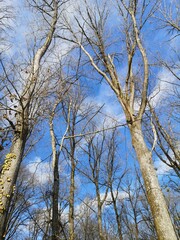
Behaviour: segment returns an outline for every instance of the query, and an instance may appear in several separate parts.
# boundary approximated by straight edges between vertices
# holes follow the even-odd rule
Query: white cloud
[[[173,89],[173,84],[176,80],[175,76],[169,71],[167,69],[163,69],[157,76],[157,77],[159,80],[157,84],[154,88],[152,93],[150,94],[149,98],[151,103],[153,107],[159,107],[159,105],[163,104],[163,100],[164,100],[172,93]]]
[[[128,193],[127,193],[123,191],[118,191],[118,193],[115,189],[113,192],[114,196],[118,196],[117,197],[118,200],[122,200],[128,198]],[[112,197],[110,192],[108,192],[105,203],[105,205],[110,203],[112,201]],[[105,193],[102,193],[101,195],[101,199],[103,199],[105,195]]]
[[[115,126],[116,125],[120,123],[125,123],[125,117],[121,110],[120,104],[117,99],[114,93],[108,85],[104,83],[102,83],[99,90],[99,93],[95,96],[88,97],[86,100],[87,103],[91,103],[99,107],[103,106],[102,111],[101,109],[102,114],[100,118],[98,118],[97,127],[97,129],[102,129],[102,126],[107,127]]]
[[[83,216],[86,211],[87,213],[87,210],[88,208],[91,213],[96,212],[97,212],[98,203],[97,202],[97,198],[87,198],[89,197],[85,198],[83,202],[75,207],[75,212],[77,216]],[[117,196],[117,200],[122,200],[128,198],[128,193],[127,193],[123,191],[118,191],[120,192],[114,191],[114,196]],[[106,199],[104,203],[103,208],[109,207],[112,201],[111,193],[109,191],[106,198]],[[100,198],[102,201],[105,196],[105,193],[101,193],[100,196]]]
[[[157,175],[161,175],[166,174],[172,170],[173,169],[166,164],[160,160],[159,160],[154,163],[155,169],[157,169]]]
[[[28,164],[27,167],[27,168],[30,172],[31,173],[33,174],[37,181],[38,182],[42,184],[46,184],[52,177],[52,168],[49,162],[42,162],[41,158],[38,157],[37,156],[33,162]]]

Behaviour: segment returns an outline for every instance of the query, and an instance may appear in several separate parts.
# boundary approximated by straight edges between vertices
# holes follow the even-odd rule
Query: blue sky
[[[26,59],[27,48],[31,47],[31,40],[33,43],[33,39],[30,34],[33,30],[32,26],[36,28],[36,23],[31,23],[34,16],[27,8],[22,7],[22,1],[15,0],[10,3],[17,7],[18,16],[15,25],[14,23],[15,30],[12,34],[14,35],[14,40],[12,47],[8,50],[11,57],[19,56]],[[171,48],[175,48],[178,50],[179,46],[177,38],[175,38],[169,42],[169,36],[166,31],[157,30],[157,25],[149,23],[143,30],[143,41],[147,49],[149,59],[150,63],[156,61],[154,58],[154,52],[157,56],[160,54],[164,60],[174,56]],[[85,101],[90,102],[98,106],[104,105],[103,110],[104,116],[108,116],[106,122],[107,127],[110,123],[110,119],[115,119],[119,123],[125,123],[124,115],[112,90],[104,82],[100,84],[96,81],[91,82],[89,87],[94,89],[92,93],[90,90],[90,94]],[[175,78],[164,68],[153,67],[153,73],[151,76],[151,88],[150,99],[153,95],[152,104],[160,108],[164,101],[172,90],[172,85],[169,86],[166,82],[174,82]],[[48,124],[44,122],[44,135],[41,141],[37,144],[32,152],[28,156],[26,161],[33,163],[37,159],[44,159],[51,154],[50,143],[50,139],[48,131]],[[107,25],[107,29],[112,28],[108,31],[111,35],[110,39],[117,35],[117,39],[121,39],[121,35],[119,35],[117,29],[120,29],[120,21],[116,18],[118,18],[116,11],[111,11],[110,19]],[[120,79],[125,77],[127,68],[124,59],[120,57],[120,63],[117,67]],[[69,48],[68,44],[62,41],[62,45],[55,47],[55,52],[60,54],[65,52],[65,49]],[[110,48],[110,52],[118,51],[120,54],[123,49],[119,43],[119,40],[115,45]],[[101,120],[96,123],[97,129],[101,129],[103,119],[101,115]],[[127,142],[130,142],[128,130],[126,130],[126,134]],[[48,56],[45,61],[49,63],[48,58],[53,59],[54,55],[52,56]],[[72,3],[69,17],[70,19],[71,17],[73,6]],[[124,128],[121,133],[124,134]],[[22,51],[22,56],[19,55]],[[41,163],[46,165],[46,162]],[[30,46],[28,45],[30,40]]]
[[[37,27],[37,21],[32,24],[32,20],[36,14],[29,11],[27,7],[24,7],[23,2],[18,0],[6,1],[7,6],[9,4],[15,7],[17,15],[16,17],[16,21],[12,23],[14,30],[11,34],[10,42],[12,42],[12,46],[5,54],[13,58],[21,59],[26,58],[27,50],[29,48],[33,45],[33,38],[31,34]],[[145,46],[146,46],[150,63],[157,60],[154,59],[154,52],[157,56],[160,54],[164,60],[172,58],[175,54],[173,53],[172,48],[179,50],[178,38],[175,38],[169,42],[169,36],[166,31],[159,30],[157,25],[150,23],[143,29],[143,41]],[[90,83],[90,88],[93,87],[93,92],[89,91],[91,93],[86,100],[87,102],[91,102],[99,106],[104,105],[103,109],[104,115],[111,115],[107,120],[107,125],[110,124],[110,119],[112,118],[117,119],[118,123],[125,123],[124,115],[112,91],[104,82],[100,85],[97,81]],[[152,100],[152,104],[160,108],[164,101],[172,90],[172,85],[168,85],[168,82],[176,82],[175,78],[164,68],[153,67],[153,73],[150,82],[151,87],[150,98],[153,96]],[[107,26],[107,28],[113,39],[115,35],[117,35],[117,39],[122,37],[118,33],[117,29],[120,29],[120,22],[118,19],[118,15],[116,11],[111,11],[110,17]],[[126,64],[120,56],[121,62],[117,67],[120,79],[125,77],[126,71],[127,69]],[[62,46],[57,46],[54,52],[64,53],[66,48],[69,48],[68,43],[62,42]],[[117,47],[116,44],[109,49],[111,53],[118,50],[121,54],[122,48],[117,40]],[[72,3],[69,7],[69,18],[73,20],[74,6]],[[34,158],[39,157],[44,158],[45,153],[43,152],[42,156],[38,156],[41,154],[41,150],[36,150],[34,154]],[[43,139],[48,139],[48,145],[49,143],[49,134],[45,132],[45,135]],[[102,120],[96,125],[98,130],[101,126]],[[36,149],[41,149],[42,143],[36,146]],[[49,56],[45,59],[48,63],[48,57],[51,59],[54,57],[53,53],[53,57]],[[46,123],[44,128],[47,128]],[[46,151],[50,153],[50,150]],[[32,152],[30,156],[33,156]]]
[[[87,82],[88,95],[81,108],[86,108],[87,104],[91,103],[98,107],[103,106],[101,113],[94,119],[96,130],[102,129],[103,126],[110,127],[115,123],[120,124],[125,124],[125,118],[121,108],[113,92],[105,82],[99,83],[99,78],[89,66],[87,76],[82,78],[83,85]],[[12,4],[17,10],[18,15],[15,22],[12,24],[14,28],[10,35],[11,47],[5,53],[7,58],[11,58],[18,62],[26,60],[34,53],[28,52],[34,44],[34,36],[42,36],[43,28],[40,32],[36,32],[41,22],[34,21],[35,13],[30,13],[28,9],[23,6],[20,0],[6,2]],[[51,143],[47,119],[39,128],[41,132],[36,132],[36,138],[43,136],[40,140],[24,160],[24,163],[32,174],[36,172],[35,176],[42,185],[47,183],[49,173],[52,178],[51,159]],[[143,42],[147,50],[149,61],[151,63],[157,63],[156,57],[161,56],[161,59],[170,61],[172,57],[178,65],[180,63],[172,49],[180,50],[178,38],[168,41],[169,36],[165,30],[158,29],[157,20],[154,24],[152,19],[152,23],[147,24],[143,31]],[[157,66],[152,66],[150,72],[150,92],[149,97],[152,98],[151,103],[158,109],[165,112],[162,108],[166,108],[166,102],[170,102],[173,86],[169,83],[174,83],[178,80],[165,68]],[[117,36],[117,41],[108,50],[110,54],[115,52],[119,54],[119,62],[116,62],[119,78],[122,82],[126,75],[127,67],[126,55],[120,41],[122,38],[122,33],[120,33],[120,25],[121,21],[118,18],[116,10],[112,11],[107,25],[109,40],[110,41]],[[135,155],[134,150],[132,149],[129,131],[126,127],[119,127],[119,133],[120,147],[118,151],[118,157],[117,161],[122,164],[123,168],[128,167],[133,172],[134,166],[138,166]],[[52,61],[57,65],[59,58],[63,59],[63,55],[68,51],[71,45],[65,41],[61,41],[52,51],[50,54],[45,56],[45,67],[51,66]],[[84,198],[87,193],[91,194],[93,187],[77,170],[76,175],[77,185],[80,197]],[[68,160],[61,155],[60,158],[60,173],[69,180],[69,174],[70,170]],[[66,125],[60,115],[55,124],[58,137],[60,140],[66,127]],[[169,172],[170,169],[156,158],[157,173],[161,175]],[[69,20],[73,22],[74,7],[73,3],[69,8]],[[76,154],[77,156],[83,163],[88,159],[84,156]],[[75,50],[72,54],[72,59],[75,59],[77,53]],[[76,134],[82,133],[80,127],[76,129]],[[134,64],[136,72],[139,62]],[[77,198],[77,209],[81,204]],[[81,4],[81,0],[73,2]],[[97,79],[93,80],[90,79],[92,76]],[[25,82],[27,77],[24,73]],[[179,74],[179,70],[175,73]],[[112,124],[112,119],[115,120]],[[84,71],[87,70],[85,66]],[[104,194],[102,190],[102,195]]]

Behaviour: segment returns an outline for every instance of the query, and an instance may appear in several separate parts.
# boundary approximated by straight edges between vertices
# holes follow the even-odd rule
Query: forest
[[[179,136],[180,122],[180,2],[175,0],[0,0],[0,240],[157,240],[176,240],[180,238],[180,170],[180,140]]]

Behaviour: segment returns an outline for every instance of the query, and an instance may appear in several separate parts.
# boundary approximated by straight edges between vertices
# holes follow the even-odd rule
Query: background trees
[[[0,145],[1,157],[0,200],[1,238],[9,239],[18,235],[23,239],[123,239],[175,239],[178,232],[178,207],[179,147],[178,125],[179,77],[179,61],[177,40],[179,36],[178,2],[174,1],[174,6],[167,1],[98,1],[44,1],[33,1],[26,1],[22,7],[20,24],[23,31],[18,32],[15,25],[11,34],[17,38],[8,49],[4,47],[4,43],[9,46],[9,39],[5,40],[5,32],[9,33],[9,11],[13,9],[11,4],[1,19],[1,39],[0,74],[1,78],[0,89],[0,131],[1,140]],[[23,168],[19,167],[24,158]],[[15,3],[14,9],[19,10]]]

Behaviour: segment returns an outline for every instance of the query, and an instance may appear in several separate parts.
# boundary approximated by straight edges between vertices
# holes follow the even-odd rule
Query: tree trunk
[[[59,157],[60,153],[61,152],[57,153],[56,146],[56,137],[55,137],[53,121],[56,108],[59,102],[57,102],[54,106],[52,114],[51,114],[49,123],[51,139],[52,154],[52,158],[53,176],[53,183],[52,202],[52,240],[56,240],[60,238],[58,238],[59,232],[59,226],[58,215],[59,209],[58,205],[59,195],[59,171],[58,167],[59,163]]]
[[[75,174],[75,169],[74,154],[71,158],[71,177],[70,190],[69,207],[69,240],[74,240],[74,197],[75,185],[75,179],[74,181]]]
[[[119,239],[122,240],[123,240],[122,234],[121,221],[120,216],[121,212],[119,215],[118,210],[118,208],[116,202],[116,200],[113,193],[112,185],[111,184],[110,188],[112,200],[115,214],[116,218],[117,225],[118,227],[118,231]]]
[[[102,221],[101,212],[101,208],[98,203],[98,228],[100,240],[104,240],[103,232],[102,227]]]
[[[25,135],[23,139],[19,137],[15,136],[13,140],[11,148],[9,153],[6,155],[4,163],[2,167],[1,173],[0,176],[0,239],[4,239],[6,234],[6,227],[8,211],[13,193],[15,189],[15,184],[17,179],[18,173],[22,159],[25,146],[26,139]]]
[[[96,193],[98,204],[97,202],[98,206],[98,217],[97,215],[98,219],[98,228],[99,236],[100,240],[105,240],[103,235],[102,222],[102,205],[99,192],[99,189],[96,185]],[[98,183],[99,182],[95,183],[98,184]]]
[[[159,184],[155,169],[154,168],[152,160],[152,155],[151,151],[149,151],[144,140],[140,122],[134,122],[130,128],[132,139],[132,144],[136,152],[137,156],[140,166],[145,186],[147,194],[148,201],[152,212],[152,215],[154,219],[155,226],[158,237],[159,240],[177,240],[177,239],[171,220],[163,194]]]
[[[54,176],[53,187],[53,191],[52,208],[52,240],[57,240],[59,239],[58,234],[59,236],[59,226],[58,209],[58,205],[59,189],[59,178],[58,161],[58,157],[56,153],[56,159],[54,163],[54,171],[53,178]]]
[[[138,240],[139,238],[139,231],[138,227],[137,218],[135,216],[135,239]]]

